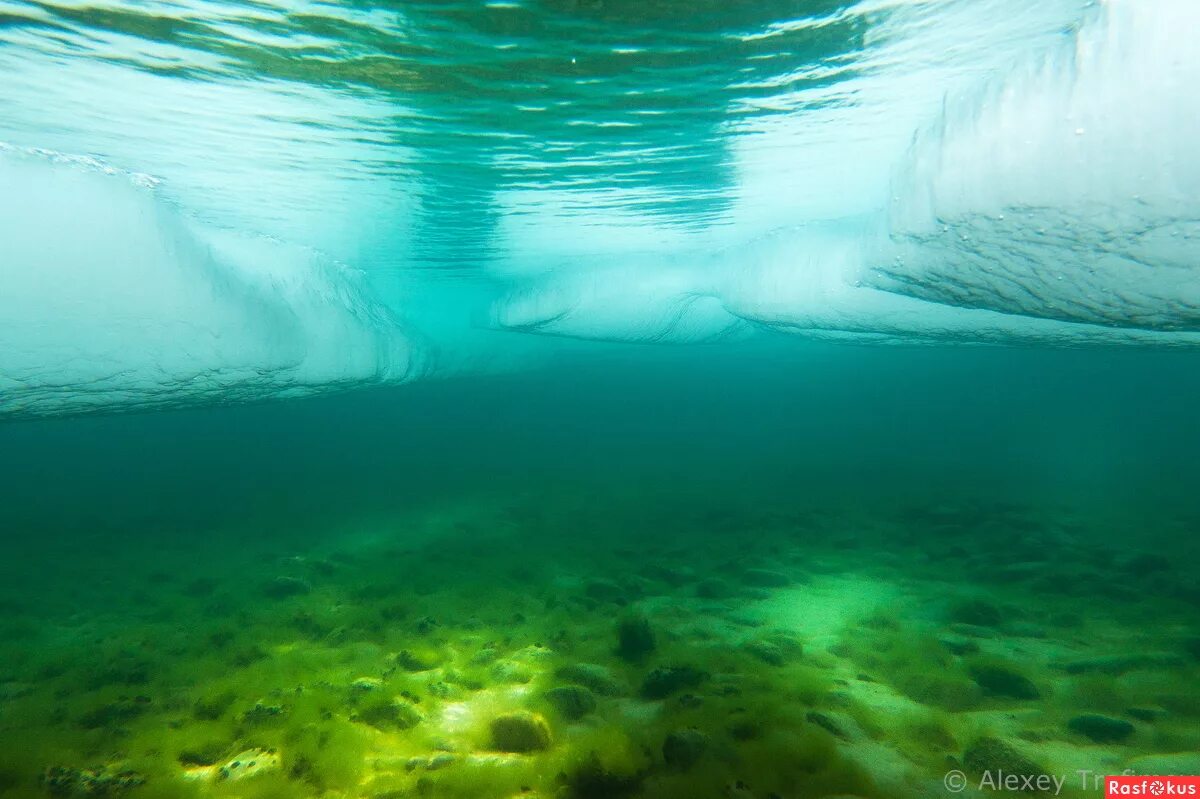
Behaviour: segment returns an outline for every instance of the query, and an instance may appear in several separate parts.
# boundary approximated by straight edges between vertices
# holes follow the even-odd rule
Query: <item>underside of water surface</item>
[[[503,0],[344,0],[0,0],[0,799],[880,799],[1010,794],[1103,798],[1106,775],[1200,775],[1200,48],[1200,6],[1190,0]]]

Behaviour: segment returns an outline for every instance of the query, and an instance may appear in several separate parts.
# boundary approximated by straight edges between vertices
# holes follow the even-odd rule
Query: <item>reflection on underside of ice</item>
[[[776,333],[854,343],[888,343],[1197,346],[1200,342],[1200,170],[1200,104],[1191,99],[1200,80],[1200,50],[1177,32],[1200,29],[1200,6],[1188,0],[1111,0],[1054,49],[944,105],[937,119],[919,129],[889,176],[880,176],[880,205],[849,218],[795,219],[792,226],[739,245],[705,246],[682,236],[668,254],[611,246],[597,237],[594,258],[553,268],[496,270],[466,289],[422,275],[405,276],[424,293],[378,297],[357,272],[311,249],[202,223],[144,176],[131,175],[90,159],[0,146],[0,415],[33,415],[286,397],[407,379],[431,373],[431,352],[439,351],[439,370],[513,359],[512,336],[452,329],[484,317],[484,327],[545,336],[643,343],[739,342]],[[507,257],[515,262],[535,247],[516,236]],[[397,319],[411,315],[430,327],[423,338]],[[811,189],[836,194],[834,185]]]
[[[0,183],[5,189],[0,224],[0,286],[0,414],[36,415],[115,407],[135,408],[295,396],[352,385],[405,379],[416,368],[410,343],[387,311],[366,297],[353,272],[304,249],[276,242],[193,228],[156,196],[147,179],[120,173],[90,160],[0,149]]]
[[[838,225],[803,224],[755,243],[669,265],[646,264],[540,277],[498,304],[494,317],[501,326],[552,334],[639,341],[707,341],[744,333],[750,324],[805,336],[865,342],[954,342],[1195,345],[1200,342],[1200,164],[1191,144],[1200,137],[1200,104],[1186,100],[1200,78],[1200,52],[1171,32],[1200,26],[1200,7],[1184,2],[1139,3],[1116,0],[1058,50],[945,110],[937,122],[919,133],[893,181],[890,206],[870,220]]]

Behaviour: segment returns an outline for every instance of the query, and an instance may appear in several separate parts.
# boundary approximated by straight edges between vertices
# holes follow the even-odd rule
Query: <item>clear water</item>
[[[259,797],[945,797],[947,773],[963,773],[968,796],[987,796],[1000,772],[1062,779],[1048,794],[1103,796],[1089,774],[1200,773],[1200,585],[1197,580],[1200,345],[1200,134],[1198,6],[1182,0],[682,3],[600,0],[494,3],[0,3],[0,773],[0,796]]]

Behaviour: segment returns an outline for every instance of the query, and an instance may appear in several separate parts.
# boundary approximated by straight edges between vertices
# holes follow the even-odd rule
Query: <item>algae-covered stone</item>
[[[419,672],[432,670],[437,667],[440,659],[439,655],[435,650],[423,648],[403,649],[394,656],[394,663],[401,669],[408,672]]]
[[[287,714],[287,709],[280,704],[270,704],[260,701],[242,715],[242,722],[248,725],[261,725],[276,722]]]
[[[147,712],[151,704],[151,700],[143,695],[131,698],[124,698],[101,705],[83,714],[79,720],[80,726],[86,729],[112,728],[120,724],[133,720]]]
[[[228,691],[198,699],[193,706],[193,715],[197,720],[208,721],[214,721],[222,717],[236,699],[236,694],[231,691]]]
[[[1023,700],[1031,700],[1040,698],[1040,692],[1028,678],[1005,666],[992,664],[974,666],[970,670],[970,675],[987,696],[1009,698]]]
[[[689,570],[665,564],[649,564],[641,569],[640,574],[650,580],[660,582],[672,587],[677,587],[684,584],[689,578]]]
[[[849,736],[839,723],[829,714],[814,710],[810,711],[806,714],[806,720],[811,723],[823,729],[838,738],[844,740],[849,740]]]
[[[1029,778],[1034,781],[1046,774],[1046,770],[1041,766],[1028,759],[1002,740],[992,737],[983,737],[974,742],[963,754],[963,764],[966,770],[974,774],[1008,774]]]
[[[709,742],[708,736],[698,730],[691,728],[673,731],[666,736],[662,748],[663,759],[671,767],[684,770],[688,769],[698,763],[708,748]]]
[[[955,671],[932,669],[920,672],[904,674],[897,679],[896,684],[904,694],[921,703],[957,712],[977,707],[984,693],[977,684]]]
[[[1179,752],[1177,753],[1144,755],[1130,760],[1125,767],[1136,774],[1145,775],[1200,775],[1200,752]]]
[[[548,749],[551,741],[550,727],[542,716],[524,710],[499,716],[490,723],[491,746],[498,751],[514,753],[526,753]]]
[[[974,599],[961,601],[952,606],[948,614],[949,620],[954,623],[985,627],[995,627],[1001,625],[1004,620],[1004,615],[998,607],[983,600]]]
[[[405,764],[405,770],[411,772],[419,769],[423,769],[427,771],[435,771],[446,768],[455,764],[458,760],[457,756],[449,753],[444,753],[430,757],[412,757],[407,760]]]
[[[491,678],[497,682],[511,684],[527,684],[533,679],[534,673],[528,666],[508,660],[502,660],[493,664],[489,671]]]
[[[615,771],[604,766],[594,752],[590,757],[574,770],[566,775],[565,785],[568,799],[622,799],[636,794],[645,778],[645,773],[627,773]]]
[[[297,578],[285,576],[280,576],[262,586],[262,593],[269,598],[276,599],[284,599],[307,594],[312,590],[310,585],[305,581]]]
[[[622,659],[633,662],[641,661],[654,651],[656,644],[654,633],[647,618],[639,613],[622,618],[618,623],[617,628],[618,644],[617,653]]]
[[[780,633],[762,639],[749,641],[745,645],[746,652],[762,662],[775,666],[783,666],[801,657],[803,653],[803,646],[800,641],[788,635]]]
[[[280,769],[280,758],[277,750],[256,748],[243,751],[236,755],[218,769],[216,773],[216,779],[223,781],[241,781],[265,774],[275,772]]]
[[[227,752],[229,748],[225,742],[219,741],[210,741],[202,745],[181,750],[177,756],[177,761],[185,767],[206,766],[212,766],[218,763]]]
[[[597,703],[594,695],[588,688],[580,685],[569,685],[552,688],[544,694],[545,699],[565,718],[571,720],[576,720],[595,710]]]
[[[1153,708],[1136,707],[1126,708],[1125,713],[1130,717],[1143,722],[1152,722],[1156,721],[1164,715],[1164,711]]]
[[[54,796],[65,797],[110,797],[122,794],[145,783],[145,777],[139,773],[131,770],[121,770],[108,766],[95,769],[81,769],[62,766],[54,766],[46,769],[41,776],[41,781],[47,792]]]
[[[1156,668],[1174,668],[1183,664],[1183,659],[1172,653],[1139,652],[1127,654],[1106,655],[1070,661],[1057,665],[1071,675],[1088,674],[1102,674],[1110,676],[1119,676],[1134,670]]]
[[[626,591],[619,585],[609,580],[592,580],[586,584],[584,592],[587,597],[594,600],[605,602],[621,603],[625,601]]]
[[[476,666],[483,666],[493,664],[499,657],[499,651],[493,646],[488,645],[478,650],[469,660],[469,665]]]
[[[567,682],[584,686],[588,688],[595,693],[604,696],[617,696],[625,693],[625,689],[606,667],[597,664],[585,663],[578,663],[562,666],[554,672],[556,677]]]
[[[422,714],[406,699],[396,698],[375,700],[361,708],[357,714],[357,720],[374,727],[384,730],[394,729],[399,730],[405,730],[413,728],[423,720]]]
[[[701,598],[710,599],[721,599],[730,598],[738,595],[739,591],[727,582],[718,578],[712,578],[701,581],[696,587],[696,596]]]
[[[679,691],[696,687],[703,683],[708,677],[707,673],[690,666],[673,666],[656,668],[648,674],[641,688],[641,695],[648,699],[662,699]]]
[[[1131,723],[1120,719],[1116,719],[1097,714],[1084,714],[1071,719],[1067,725],[1070,730],[1086,737],[1096,743],[1113,743],[1120,742],[1128,738],[1134,733],[1135,729]]]

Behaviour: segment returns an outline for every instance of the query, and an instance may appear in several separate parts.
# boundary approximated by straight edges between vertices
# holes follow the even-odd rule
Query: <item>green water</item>
[[[1196,552],[1195,358],[1095,352],[883,350],[820,347],[732,363],[740,350],[661,350],[638,369],[603,362],[508,378],[461,379],[324,399],[210,410],[7,424],[0,431],[5,460],[0,787],[12,796],[473,797],[936,796],[949,769],[965,770],[973,786],[993,769],[1063,776],[1062,796],[1101,796],[1076,773],[1194,769],[1199,711]],[[521,712],[517,737],[495,723]],[[1076,729],[1094,714],[1111,727]]]

